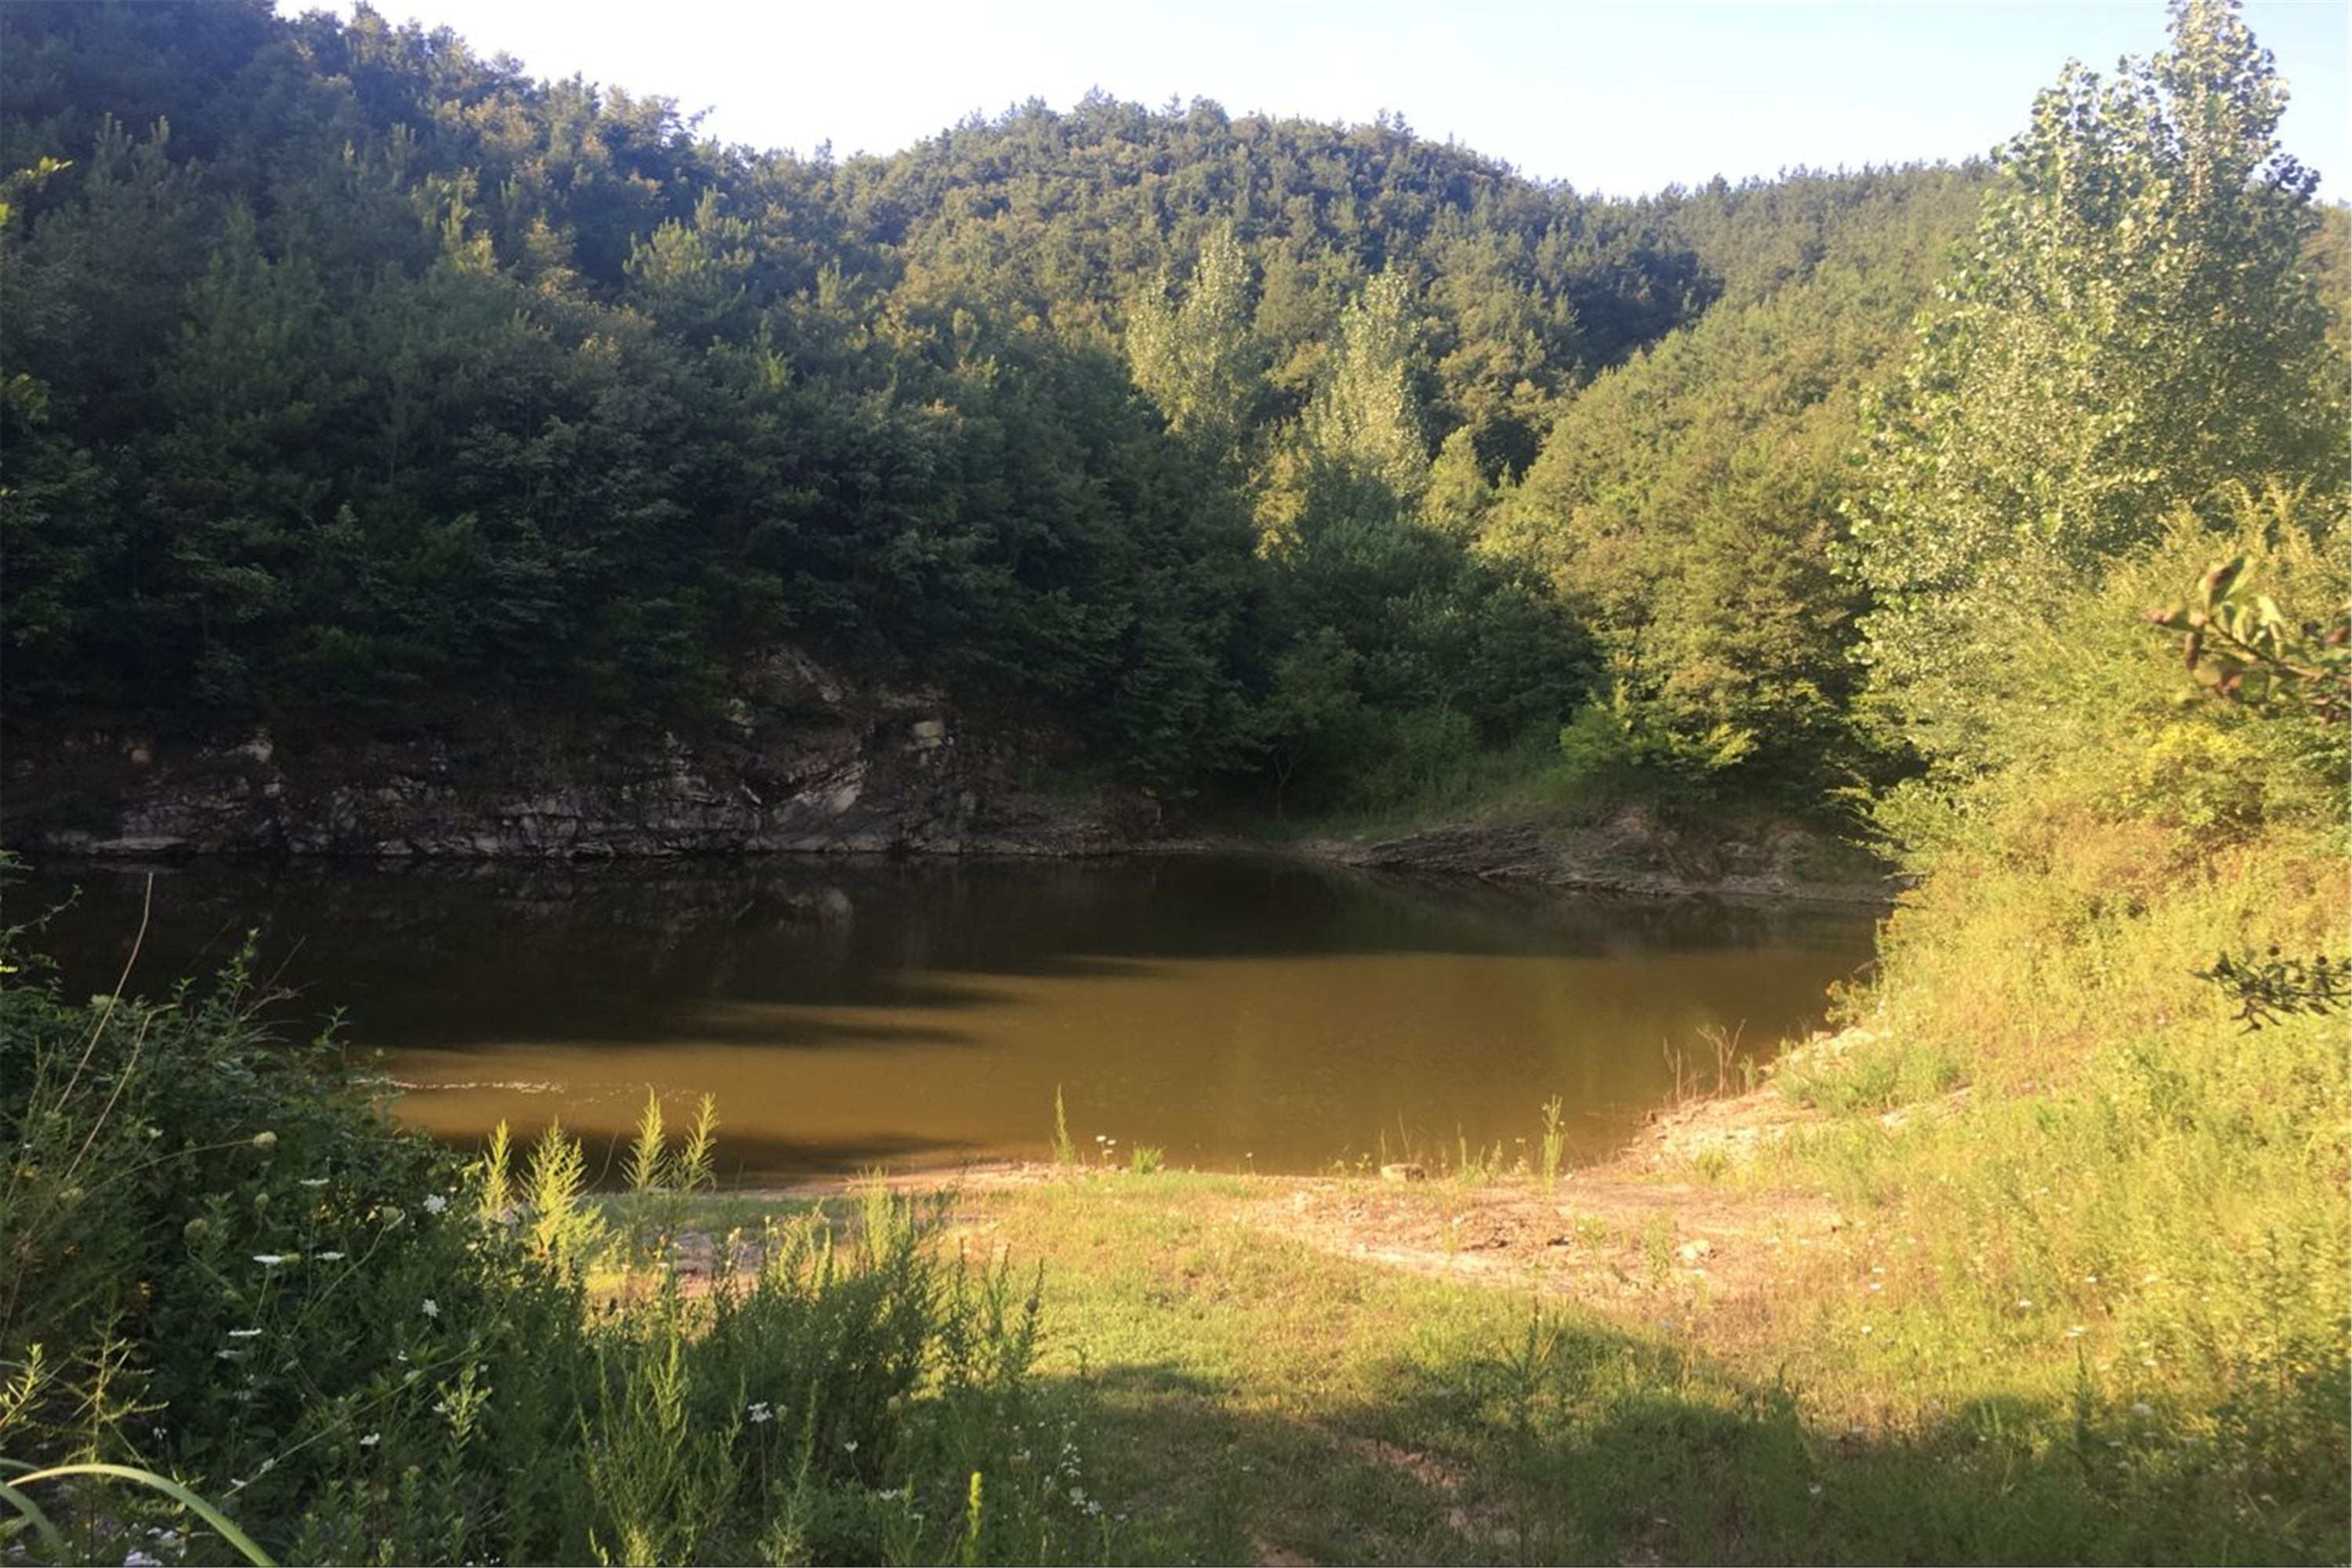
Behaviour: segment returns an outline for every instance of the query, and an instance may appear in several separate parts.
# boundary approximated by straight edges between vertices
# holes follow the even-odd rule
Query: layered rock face
[[[47,854],[259,853],[379,858],[552,858],[803,852],[1078,855],[1120,852],[1151,837],[1158,824],[1150,802],[1071,801],[1026,784],[1055,736],[968,727],[936,692],[848,692],[803,658],[774,660],[716,732],[688,741],[671,734],[627,744],[520,718],[507,728],[419,742],[282,743],[265,730],[211,741],[170,741],[128,731],[86,729],[12,739],[0,783],[0,835],[11,847]]]

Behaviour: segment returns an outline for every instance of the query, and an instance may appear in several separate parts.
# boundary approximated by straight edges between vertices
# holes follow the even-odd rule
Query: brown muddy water
[[[651,1087],[677,1118],[705,1091],[717,1097],[722,1170],[740,1182],[982,1159],[1048,1157],[1057,1085],[1081,1150],[1124,1163],[1136,1145],[1156,1146],[1174,1166],[1297,1173],[1404,1152],[1450,1163],[1462,1145],[1530,1156],[1547,1098],[1562,1098],[1571,1160],[1606,1155],[1675,1090],[1675,1064],[1714,1079],[1717,1032],[1756,1060],[1822,1019],[1828,988],[1867,963],[1874,924],[1868,912],[1647,902],[1411,884],[1275,858],[1158,858],[1099,862],[800,860],[402,868],[202,862],[155,872],[152,918],[131,988],[161,994],[182,973],[206,973],[254,931],[263,972],[296,994],[277,1009],[289,1029],[341,1014],[344,1038],[382,1050],[402,1118],[469,1148],[503,1118],[523,1134],[559,1116],[601,1158],[625,1137]],[[17,922],[80,888],[38,941],[61,960],[73,995],[110,987],[138,929],[144,869],[43,868],[8,888],[6,919]]]

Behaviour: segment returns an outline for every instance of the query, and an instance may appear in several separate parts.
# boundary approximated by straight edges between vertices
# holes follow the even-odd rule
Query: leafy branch
[[[2268,595],[2253,592],[2248,579],[2249,558],[2242,555],[2211,567],[2200,579],[2193,603],[2149,612],[2148,619],[2160,628],[2180,634],[2183,659],[2193,679],[2211,695],[2263,710],[2300,708],[2328,722],[2344,722],[2352,713],[2352,608],[2339,614],[2330,627],[2291,624]]]
[[[2224,952],[2209,970],[2196,972],[2197,977],[2217,984],[2237,1003],[2248,1033],[2281,1021],[2283,1016],[2299,1014],[2324,1016],[2340,1010],[2352,995],[2352,958],[2334,958],[2316,953],[2307,959],[2282,956],[2275,946],[2263,954],[2236,958]]]

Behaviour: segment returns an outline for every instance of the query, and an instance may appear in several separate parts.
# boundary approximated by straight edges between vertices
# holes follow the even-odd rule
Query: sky
[[[809,153],[896,152],[976,112],[991,116],[1034,98],[1066,110],[1092,89],[1152,106],[1205,97],[1228,110],[1365,123],[1385,110],[1429,139],[1452,140],[1538,178],[1616,196],[1780,171],[1963,158],[1986,153],[2024,127],[2032,98],[2073,57],[2105,73],[2121,55],[2163,47],[2166,13],[2158,0],[1580,0],[1575,3],[1369,3],[1365,0],[1129,0],[1122,4],[801,4],[737,0],[374,0],[390,19],[451,26],[481,54],[512,54],[537,77],[581,76],[612,89],[671,98],[719,141]],[[2352,0],[2256,0],[2243,13],[2295,93],[2281,132],[2286,149],[2324,174],[2323,196],[2352,195]]]

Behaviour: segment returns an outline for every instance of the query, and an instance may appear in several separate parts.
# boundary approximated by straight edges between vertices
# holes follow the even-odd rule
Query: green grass
[[[1102,1494],[1156,1541],[1202,1561],[1262,1560],[1275,1550],[1322,1561],[1553,1562],[1655,1556],[1667,1561],[1987,1561],[2316,1558],[2329,1555],[2325,1522],[2276,1509],[2210,1511],[2197,1477],[2210,1454],[2165,1405],[2137,1415],[2142,1387],[2111,1390],[2016,1360],[2014,1324],[1979,1344],[1917,1302],[1883,1315],[1876,1334],[1840,1339],[1830,1276],[1863,1298],[1886,1236],[1868,1224],[1762,1316],[1692,1301],[1604,1312],[1486,1286],[1423,1278],[1340,1257],[1246,1223],[1238,1206],[1279,1196],[1278,1182],[1171,1173],[1147,1186],[1101,1175],[965,1197],[965,1220],[1021,1265],[1044,1263],[1042,1376],[1083,1390],[1095,1415]]]

